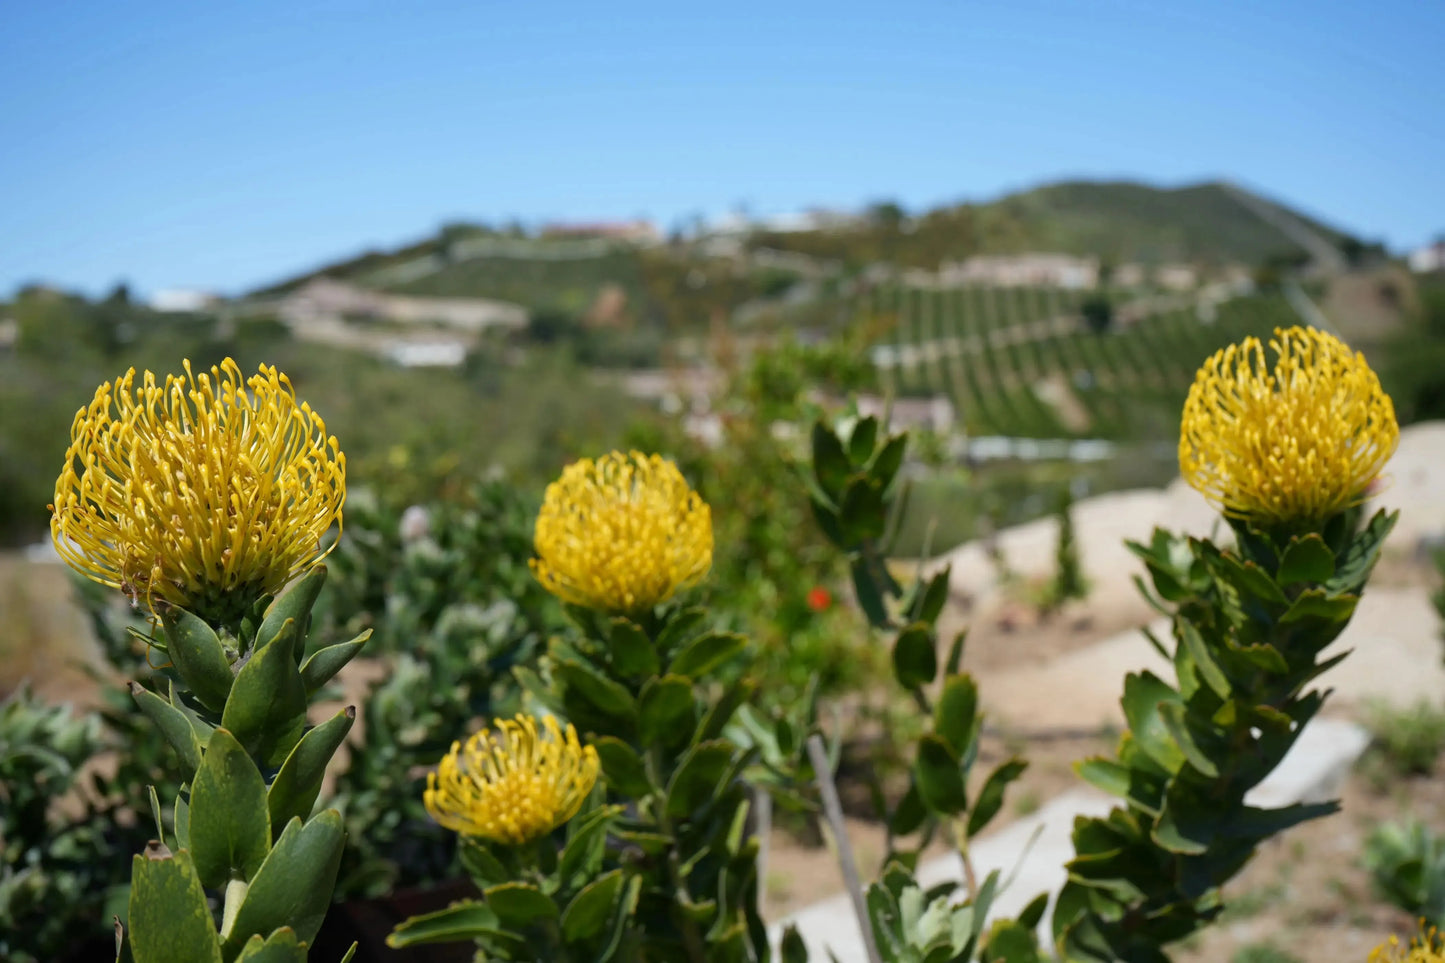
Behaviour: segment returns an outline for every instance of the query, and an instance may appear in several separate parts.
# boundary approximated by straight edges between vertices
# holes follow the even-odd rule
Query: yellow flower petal
[[[692,491],[676,466],[657,455],[611,453],[595,461],[585,458],[567,467],[559,480],[549,485],[536,524],[534,543],[538,558],[531,561],[532,570],[545,587],[564,601],[609,612],[632,613],[646,610],[701,580],[711,567],[713,540],[709,507]]]
[[[465,835],[481,837],[509,845],[519,845],[543,837],[575,815],[594,786],[600,767],[595,748],[580,745],[575,728],[569,724],[563,734],[554,718],[547,717],[540,735],[534,717],[520,714],[512,721],[495,720],[494,729],[477,732],[463,744],[457,742],[429,776],[423,803],[438,824]]]
[[[1392,403],[1363,357],[1335,337],[1310,328],[1277,329],[1269,345],[1276,358],[1271,370],[1259,339],[1251,338],[1217,352],[1199,370],[1183,410],[1179,456],[1183,477],[1227,515],[1264,525],[1299,524],[1317,525],[1342,510],[1360,503],[1397,446],[1399,431]]]
[[[238,618],[263,594],[273,593],[326,554],[320,541],[333,524],[340,524],[345,492],[345,458],[319,415],[297,401],[287,376],[266,365],[246,381],[233,359],[195,375],[188,360],[184,376],[168,375],[162,387],[148,370],[137,388],[134,371],[99,387],[91,404],[77,412],[64,467],[57,481],[50,529],[56,548],[68,564],[91,579],[119,588],[136,602],[175,604],[217,624]]]
[[[1398,938],[1393,936],[1375,948],[1368,957],[1368,963],[1445,963],[1445,947],[1442,943],[1441,935],[1435,927],[1427,926],[1424,920],[1421,920],[1420,933],[1412,939],[1408,948],[1402,947]]]

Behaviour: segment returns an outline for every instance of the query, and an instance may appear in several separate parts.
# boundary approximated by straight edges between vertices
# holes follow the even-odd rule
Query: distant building
[[[952,432],[956,422],[956,413],[950,399],[940,395],[927,398],[895,398],[888,400],[872,395],[859,395],[856,400],[858,411],[861,416],[872,416],[882,420],[886,415],[889,420],[886,426],[889,430],[927,430],[942,434]]]
[[[1096,287],[1099,276],[1099,260],[1092,257],[1083,258],[1065,254],[1049,253],[1027,253],[1029,254],[972,257],[962,262],[950,262],[939,266],[938,282],[945,285],[982,284],[1000,286],[1048,286],[1078,289]]]
[[[13,349],[18,340],[19,330],[18,322],[11,318],[0,318],[0,350],[6,350]]]
[[[196,313],[210,310],[219,305],[222,299],[213,292],[196,289],[173,288],[157,290],[149,301],[149,305],[154,311],[170,313]]]
[[[1445,270],[1445,238],[1444,237],[1411,252],[1408,256],[1409,269],[1417,273],[1424,273]]]
[[[651,221],[640,219],[629,221],[578,222],[574,223],[560,222],[544,225],[540,233],[544,239],[583,239],[596,238],[642,244],[658,244],[663,239],[659,230]]]
[[[1159,266],[1155,272],[1155,282],[1159,287],[1172,291],[1190,291],[1197,287],[1199,282],[1198,274],[1194,268],[1187,265],[1177,264]]]
[[[424,367],[460,367],[466,359],[467,347],[464,343],[449,341],[437,341],[435,342],[405,342],[395,343],[389,346],[386,353],[390,360],[401,367],[409,368]]]
[[[346,318],[362,318],[401,324],[432,323],[474,332],[497,326],[515,328],[525,327],[528,318],[526,309],[514,303],[482,298],[439,298],[394,295],[375,291],[323,277],[315,279],[287,295],[278,306],[277,314],[301,333],[312,322]]]

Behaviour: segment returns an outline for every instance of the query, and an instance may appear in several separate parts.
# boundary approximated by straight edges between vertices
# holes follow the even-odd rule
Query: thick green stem
[[[670,817],[667,812],[665,800],[655,790],[653,798],[654,809],[659,829],[670,840],[666,858],[669,876],[676,896],[680,897],[686,893],[685,885],[678,856],[680,844]],[[679,922],[688,957],[691,963],[709,963],[704,940],[695,920],[689,915],[679,910],[675,915]],[[666,784],[660,777],[662,768],[661,750],[659,746],[649,746],[646,758],[647,775],[655,788]]]
[[[229,936],[241,904],[243,903],[249,887],[248,883],[242,880],[233,879],[227,883],[224,896],[223,915],[220,933],[221,938],[225,939]]]

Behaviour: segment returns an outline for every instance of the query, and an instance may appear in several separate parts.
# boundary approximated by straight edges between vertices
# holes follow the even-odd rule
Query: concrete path
[[[1376,699],[1404,706],[1424,699],[1440,705],[1445,699],[1445,641],[1441,640],[1442,626],[1425,589],[1382,587],[1367,590],[1349,626],[1325,653],[1327,657],[1351,649],[1351,656],[1319,678],[1317,686],[1335,690],[1328,704],[1332,710],[1357,709]],[[1173,679],[1172,666],[1159,655],[1141,632],[1133,630],[1056,658],[1045,665],[1025,666],[991,675],[981,683],[981,695],[991,718],[1023,731],[1059,727],[1087,728],[1124,722],[1119,704],[1124,674],[1150,669],[1165,679]],[[1167,620],[1159,618],[1149,627],[1168,649],[1174,647]]]

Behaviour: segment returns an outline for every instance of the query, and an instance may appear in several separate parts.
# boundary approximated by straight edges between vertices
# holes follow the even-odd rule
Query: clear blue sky
[[[911,210],[958,199],[982,199],[1058,177],[1137,178],[1168,185],[1227,176],[1398,250],[1445,231],[1445,2],[1344,3],[970,2],[643,4],[566,3],[32,2],[0,0],[0,296],[33,279],[97,292],[124,278],[142,292],[178,285],[238,292],[341,256],[422,237],[447,219],[525,220],[652,217],[665,226],[694,213],[779,212],[896,198]]]

